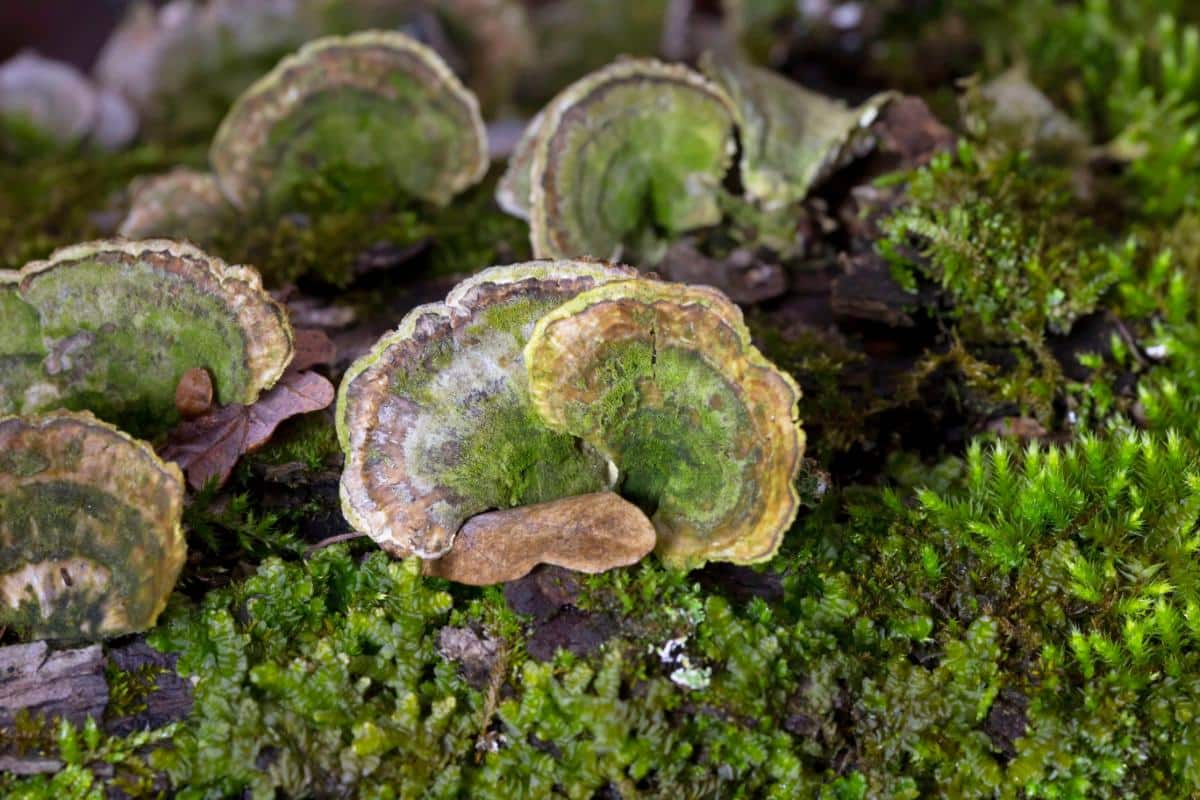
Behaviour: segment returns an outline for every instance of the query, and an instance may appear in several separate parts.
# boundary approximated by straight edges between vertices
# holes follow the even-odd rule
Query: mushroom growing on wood
[[[372,31],[315,40],[285,59],[238,98],[223,121],[212,143],[210,158],[222,190],[239,209],[264,206],[272,213],[286,212],[295,201],[297,191],[316,182],[333,193],[364,178],[394,195],[406,195],[442,204],[481,179],[488,166],[486,135],[476,100],[435,52],[401,33]]]
[[[456,286],[444,303],[419,306],[347,371],[340,387],[336,414],[339,438],[347,459],[340,483],[343,511],[350,524],[393,553],[438,558],[448,552],[461,525],[472,515],[607,489],[613,480],[608,460],[572,436],[547,430],[529,404],[523,352],[530,332],[539,317],[578,293],[608,281],[631,278],[633,270],[593,262],[549,261],[490,268]]]
[[[46,261],[31,262],[17,272],[0,272],[0,306],[7,322],[0,330],[0,362],[15,368],[0,377],[0,413],[31,413],[54,408],[86,409],[136,432],[164,430],[177,419],[174,397],[181,376],[190,368],[202,367],[211,374],[219,403],[251,403],[280,377],[292,356],[292,334],[285,310],[264,291],[258,274],[249,267],[227,265],[190,245],[167,240],[102,240],[59,249]]]
[[[658,533],[657,553],[670,567],[693,568],[713,559],[749,564],[771,558],[798,511],[798,494],[794,485],[804,448],[804,434],[797,421],[799,390],[792,378],[767,361],[752,344],[739,309],[715,289],[646,280],[610,282],[580,294],[540,319],[525,350],[532,404],[550,429],[580,437],[616,463],[620,476],[617,491],[650,514]]]
[[[118,231],[120,235],[129,238],[172,236],[197,241],[208,240],[230,221],[233,210],[221,192],[214,175],[185,168],[177,168],[165,174],[136,178],[130,186],[130,208]]]
[[[867,129],[893,96],[892,92],[877,94],[858,107],[850,108],[841,102],[809,90],[775,72],[754,66],[739,58],[717,56],[707,52],[702,60],[702,69],[729,94],[734,104],[741,148],[740,175],[746,196],[768,209],[780,208],[803,199],[812,187],[855,155],[858,149],[874,144]]]
[[[60,412],[44,416],[0,418],[0,626],[8,626],[31,638],[101,638],[148,629],[163,609],[185,559],[185,544],[180,525],[184,492],[183,476],[175,465],[161,461],[149,446],[86,413]]]
[[[654,251],[658,231],[671,235],[717,223],[721,217],[717,194],[735,148],[733,107],[723,89],[689,68],[648,59],[620,60],[570,85],[535,118],[524,134],[498,190],[498,201],[509,211],[530,217],[533,252],[540,257],[618,257],[625,248]]]

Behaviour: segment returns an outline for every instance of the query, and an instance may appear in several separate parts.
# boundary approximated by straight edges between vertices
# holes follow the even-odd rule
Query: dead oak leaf
[[[241,455],[262,446],[268,441],[278,425],[288,418],[328,407],[334,401],[335,391],[333,385],[318,373],[288,370],[272,390],[265,393],[252,405],[233,404],[217,408],[197,418],[184,421],[173,430],[160,453],[164,459],[176,462],[185,473],[190,486],[197,490],[214,477],[219,486],[225,483]]]
[[[314,328],[299,328],[294,331],[293,350],[293,358],[288,367],[288,371],[295,372],[306,370],[314,366],[332,364],[336,359],[337,353],[336,346],[324,331]]]

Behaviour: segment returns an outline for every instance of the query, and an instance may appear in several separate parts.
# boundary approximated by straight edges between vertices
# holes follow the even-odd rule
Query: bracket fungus
[[[728,93],[734,103],[741,147],[740,176],[746,196],[768,209],[779,208],[802,200],[814,186],[871,141],[866,130],[893,96],[890,92],[877,94],[858,107],[850,108],[841,102],[809,90],[773,71],[756,67],[739,58],[719,57],[710,52],[702,57],[701,68]]]
[[[103,149],[114,150],[128,144],[137,132],[138,122],[135,112],[119,93],[97,86],[70,64],[43,57],[25,50],[0,65],[0,119],[15,118],[32,125],[34,129],[62,145],[74,145],[85,141]]]
[[[340,386],[336,413],[339,438],[347,459],[340,483],[343,511],[350,523],[391,552],[437,559],[449,550],[462,523],[474,514],[604,490],[613,482],[611,463],[572,436],[547,430],[529,404],[523,352],[529,333],[540,316],[578,293],[608,281],[631,278],[633,270],[596,263],[563,261],[527,263],[487,269],[458,285],[443,303],[415,307],[395,331],[386,335],[347,371]]]
[[[0,377],[0,413],[32,413],[53,408],[84,408],[134,431],[161,430],[176,419],[174,395],[181,376],[190,368],[202,367],[211,373],[220,403],[250,403],[281,376],[292,356],[292,334],[285,310],[264,291],[258,274],[249,267],[227,265],[190,245],[167,240],[102,240],[59,249],[48,260],[29,263],[17,272],[0,272],[0,307],[7,323],[0,330],[0,364],[16,368]]]
[[[180,167],[163,174],[136,178],[130,186],[130,208],[118,231],[120,235],[129,238],[144,238],[169,235],[194,241],[207,241],[230,221],[232,208],[223,195],[213,174]]]
[[[239,97],[224,119],[211,145],[210,158],[222,190],[238,208],[262,206],[276,212],[287,211],[299,192],[317,180],[334,191],[362,176],[397,193],[441,204],[482,178],[488,166],[486,135],[477,102],[436,53],[407,36],[396,32],[368,31],[344,37],[327,37],[312,41],[280,63]]]
[[[653,251],[658,231],[671,235],[716,223],[722,218],[717,195],[735,149],[733,107],[725,92],[704,76],[684,66],[647,59],[629,59],[616,62],[581,79],[560,93],[528,127],[500,186],[498,200],[508,210],[522,216],[527,202],[534,254],[539,257],[618,257],[625,247]]]
[[[609,457],[620,469],[619,491],[650,514],[658,533],[658,554],[670,567],[691,568],[713,559],[749,564],[771,558],[798,511],[798,494],[794,485],[804,448],[804,434],[797,421],[799,390],[790,376],[774,367],[753,345],[739,309],[715,289],[645,280],[611,282],[578,295],[540,319],[525,350],[532,403],[550,429],[577,436]]]
[[[185,559],[185,543],[180,525],[184,493],[183,479],[177,466],[161,461],[149,446],[86,413],[59,413],[36,417],[0,417],[0,626],[10,626],[24,635],[37,638],[102,638],[150,628],[164,607]]]
[[[520,579],[539,564],[550,564],[581,572],[596,573],[636,563],[655,549],[656,535],[653,525],[639,509],[612,492],[598,492],[476,515],[467,520],[458,533],[452,549],[440,558],[426,561],[423,566],[424,574],[470,585],[488,585]]]

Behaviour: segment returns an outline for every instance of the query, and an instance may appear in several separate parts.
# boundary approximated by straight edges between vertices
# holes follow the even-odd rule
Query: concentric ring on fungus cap
[[[538,318],[574,295],[607,281],[630,278],[634,270],[596,262],[544,261],[490,268],[459,284],[442,303],[419,306],[347,371],[339,390],[337,417],[339,439],[347,457],[341,481],[342,511],[351,525],[390,551],[435,559],[448,552],[463,521],[481,512],[544,502],[608,489],[614,479],[610,462],[574,437],[547,430],[529,404],[523,353],[527,338]]]
[[[0,622],[31,638],[100,638],[149,629],[165,606],[186,556],[186,547],[180,524],[184,494],[183,478],[176,464],[160,461],[151,447],[86,413],[57,412],[43,417],[0,417]]]
[[[771,558],[796,515],[799,498],[795,483],[804,449],[804,434],[797,421],[799,390],[792,378],[765,359],[752,344],[739,309],[716,289],[646,280],[607,283],[577,296],[540,319],[525,351],[532,403],[550,428],[579,436],[617,464],[621,478],[617,490],[649,514],[658,532],[657,552],[667,565],[690,569],[711,560],[751,563]]]
[[[285,205],[291,199],[288,188],[335,162],[369,174],[378,181],[390,180],[403,192],[441,205],[482,178],[488,166],[486,133],[476,99],[435,52],[400,32],[368,31],[314,40],[286,58],[239,97],[222,122],[210,148],[210,159],[223,192],[238,208]]]

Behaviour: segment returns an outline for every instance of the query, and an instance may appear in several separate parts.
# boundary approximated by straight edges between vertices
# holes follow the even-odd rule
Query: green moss
[[[33,120],[22,114],[0,114],[0,157],[9,163],[14,163],[53,156],[60,156],[70,152],[73,148],[63,144],[37,125]]]
[[[57,247],[97,238],[111,233],[113,215],[119,212],[119,195],[137,175],[164,171],[179,164],[202,166],[204,159],[202,150],[195,147],[168,148],[146,145],[118,153],[99,155],[84,151],[19,161],[0,159],[0,269],[17,269],[29,261],[45,257]]]
[[[135,798],[156,796],[156,773],[148,766],[146,755],[151,748],[160,746],[175,733],[176,725],[169,725],[154,731],[139,731],[124,737],[112,737],[105,734],[96,720],[90,717],[79,727],[61,719],[34,718],[23,711],[18,714],[12,727],[4,731],[2,754],[21,757],[54,759],[62,762],[63,767],[54,773],[22,777],[7,771],[0,773],[0,790],[6,798],[25,800],[58,800],[62,798],[97,800],[116,793]]]
[[[528,403],[497,402],[472,419],[471,427],[465,433],[459,456],[442,472],[444,483],[482,509],[505,508],[548,501],[602,489],[595,458],[582,452],[582,446],[574,437],[549,431]]]
[[[144,664],[131,671],[121,670],[110,660],[105,668],[105,677],[109,692],[108,704],[105,709],[105,716],[109,719],[119,719],[141,713],[147,709],[146,698],[156,690],[158,677],[167,672],[165,668],[151,664]]]
[[[523,222],[503,214],[491,200],[495,177],[459,196],[451,205],[441,209],[395,196],[379,197],[383,187],[373,172],[345,174],[328,186],[315,179],[294,188],[294,212],[277,216],[255,211],[245,215],[230,208],[223,223],[212,226],[213,237],[197,243],[232,262],[255,264],[269,285],[278,285],[302,279],[317,280],[344,287],[360,276],[363,258],[372,250],[411,253],[396,270],[405,274],[456,275],[470,274],[487,265],[520,261],[529,253],[528,231]]]
[[[250,459],[255,462],[276,465],[302,463],[310,472],[330,466],[341,452],[334,424],[326,416],[310,414],[286,422],[279,428],[264,448],[250,455]]]

